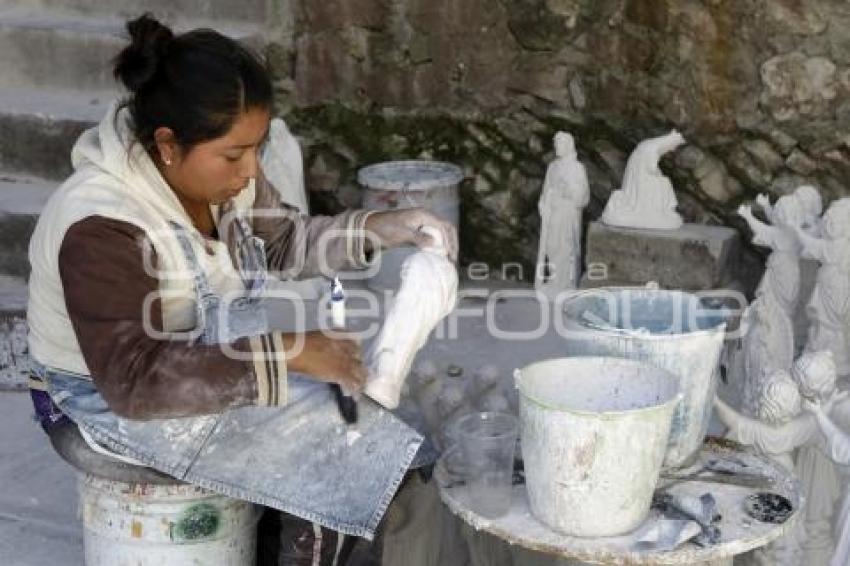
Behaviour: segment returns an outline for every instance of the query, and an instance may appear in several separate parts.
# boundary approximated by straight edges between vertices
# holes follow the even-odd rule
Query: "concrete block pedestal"
[[[651,281],[656,281],[661,288],[695,291],[727,287],[738,288],[736,273],[741,242],[736,231],[727,227],[692,224],[685,224],[679,229],[671,231],[631,229],[608,226],[601,222],[591,222],[586,238],[586,251],[585,270],[580,287],[587,288],[622,285],[627,286],[642,286]]]

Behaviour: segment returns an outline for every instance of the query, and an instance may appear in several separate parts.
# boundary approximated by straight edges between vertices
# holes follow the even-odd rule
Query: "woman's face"
[[[168,136],[171,132],[166,127],[156,131],[157,144],[160,154],[159,166],[164,178],[181,199],[203,204],[220,204],[238,195],[257,174],[260,148],[267,136],[270,119],[269,110],[254,107],[246,111],[238,117],[229,131],[221,137],[197,144],[187,151],[182,150],[173,140],[169,141]]]

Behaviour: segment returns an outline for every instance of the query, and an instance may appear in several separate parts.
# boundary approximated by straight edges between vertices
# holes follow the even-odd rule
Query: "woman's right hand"
[[[334,336],[328,335],[321,331],[312,331],[303,334],[304,343],[299,351],[292,351],[292,356],[287,355],[287,365],[290,370],[300,372],[320,381],[339,384],[345,393],[358,393],[365,385],[368,373],[363,365],[360,342],[356,338],[348,337],[345,332],[335,331]]]

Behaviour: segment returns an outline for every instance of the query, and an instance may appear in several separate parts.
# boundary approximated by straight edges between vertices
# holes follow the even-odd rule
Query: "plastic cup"
[[[464,477],[471,509],[478,514],[487,518],[494,518],[507,514],[511,505],[514,456],[518,429],[518,419],[511,414],[494,412],[475,412],[459,419],[453,429],[457,439],[463,461]]]

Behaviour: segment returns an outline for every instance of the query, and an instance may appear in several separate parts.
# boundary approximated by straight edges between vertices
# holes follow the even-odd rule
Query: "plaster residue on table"
[[[661,482],[660,489],[667,485],[672,493],[683,493],[697,497],[709,491],[716,499],[718,512],[723,516],[719,525],[722,534],[720,543],[703,548],[689,542],[670,552],[635,551],[636,533],[642,529],[624,536],[605,538],[580,538],[565,536],[551,530],[534,518],[529,508],[525,485],[515,486],[511,511],[505,516],[495,519],[484,519],[469,508],[464,487],[446,482],[445,470],[438,468],[437,475],[443,486],[440,490],[441,497],[452,512],[476,529],[490,533],[510,543],[547,554],[593,563],[643,565],[672,565],[705,563],[726,559],[772,542],[787,532],[795,524],[802,500],[796,481],[782,468],[761,456],[724,442],[707,442],[700,454],[698,462],[688,469],[674,472],[677,477],[687,476],[711,458],[730,462],[743,461],[749,474],[766,477],[765,485],[751,487],[714,482],[694,480],[679,481],[667,479]],[[747,496],[762,491],[771,491],[787,497],[793,504],[795,513],[782,525],[757,522],[744,512],[743,501]]]

